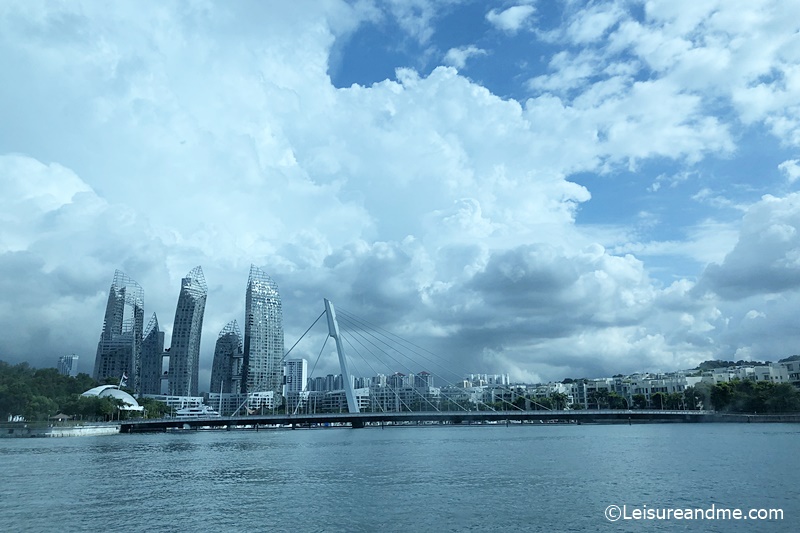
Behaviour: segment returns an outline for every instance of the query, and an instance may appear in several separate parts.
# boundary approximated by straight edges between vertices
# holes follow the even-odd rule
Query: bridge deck
[[[714,417],[714,411],[656,410],[553,410],[549,411],[476,411],[428,412],[389,412],[352,414],[348,413],[299,414],[293,415],[281,414],[229,417],[197,418],[171,418],[143,420],[121,421],[121,432],[162,431],[169,428],[179,428],[187,426],[191,428],[204,427],[218,428],[262,425],[279,426],[301,426],[331,424],[348,425],[355,427],[363,427],[368,424],[429,422],[454,424],[513,421],[573,421],[580,422],[623,421],[669,421],[692,422],[711,421]]]

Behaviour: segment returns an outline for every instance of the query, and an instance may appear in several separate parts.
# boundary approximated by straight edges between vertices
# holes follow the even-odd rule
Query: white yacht
[[[176,410],[175,416],[179,418],[201,418],[218,417],[221,415],[212,408],[206,405],[198,405],[200,406],[187,407]]]

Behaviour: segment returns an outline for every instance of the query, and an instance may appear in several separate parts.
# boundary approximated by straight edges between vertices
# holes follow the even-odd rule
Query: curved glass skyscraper
[[[244,349],[244,370],[242,382],[242,393],[249,393],[273,391],[277,398],[282,392],[283,373],[282,362],[284,352],[284,343],[282,319],[282,305],[277,285],[265,272],[251,264],[246,294]]]
[[[119,270],[116,270],[110,289],[101,337],[97,349],[94,370],[94,379],[101,381],[109,377],[119,379],[125,374],[128,378],[127,384],[138,394],[140,390],[140,372],[143,332],[143,289],[138,283]]]
[[[161,394],[162,366],[164,347],[164,332],[160,330],[157,317],[154,312],[144,331],[142,346],[141,365],[141,394]]]
[[[243,339],[237,323],[234,319],[220,331],[216,344],[212,366],[210,393],[239,393],[241,388],[243,357]]]
[[[198,396],[198,388],[199,352],[204,311],[207,295],[207,285],[201,267],[197,266],[193,269],[183,278],[174,320],[171,344],[169,355],[169,379],[168,394],[179,396]]]

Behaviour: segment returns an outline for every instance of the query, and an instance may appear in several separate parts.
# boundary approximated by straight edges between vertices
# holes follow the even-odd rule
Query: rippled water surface
[[[0,439],[0,522],[4,531],[593,531],[601,530],[784,531],[800,531],[800,485],[797,462],[800,426],[756,424],[540,425],[429,427],[247,431],[190,431],[177,433],[46,439]],[[781,521],[607,521],[602,513],[611,504],[638,508],[681,507],[782,508],[785,518]]]

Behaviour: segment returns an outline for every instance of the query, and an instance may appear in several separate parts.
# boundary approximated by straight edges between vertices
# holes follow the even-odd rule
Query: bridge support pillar
[[[335,339],[345,393],[347,401],[349,414],[359,413],[360,410],[355,398],[355,394],[353,384],[348,371],[344,348],[343,344],[340,338],[339,329],[334,306],[328,299],[324,299],[326,313],[329,330],[329,336]]]

